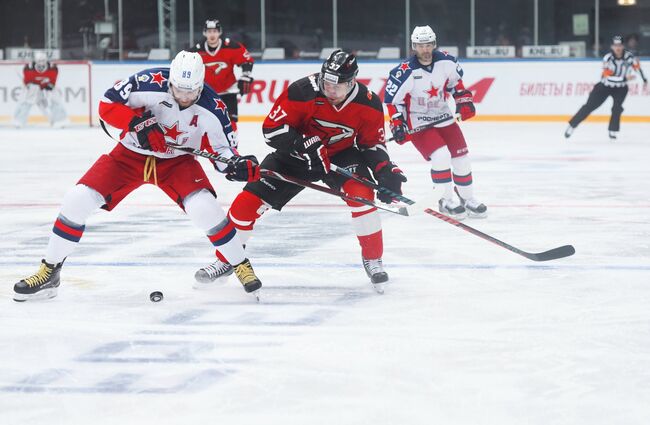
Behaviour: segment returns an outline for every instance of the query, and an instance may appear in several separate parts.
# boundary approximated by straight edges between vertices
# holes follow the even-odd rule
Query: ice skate
[[[609,131],[609,137],[610,141],[616,141],[617,139],[618,132],[616,131]]]
[[[260,302],[260,292],[262,285],[261,281],[257,278],[250,262],[247,258],[243,262],[233,267],[234,272],[237,277],[243,286],[245,291],[250,294],[256,297],[257,301]]]
[[[60,282],[60,272],[63,262],[54,265],[47,263],[43,258],[39,270],[33,275],[21,280],[14,285],[14,300],[18,302],[22,302],[30,300],[36,300],[49,299],[56,296]]]
[[[439,201],[439,211],[444,214],[458,220],[462,220],[467,217],[467,212],[465,208],[460,201],[454,199],[442,198]]]
[[[473,198],[466,200],[462,199],[461,202],[464,207],[465,207],[468,217],[475,218],[487,218],[487,207],[482,203]]]
[[[373,285],[373,288],[377,293],[382,294],[384,293],[384,288],[385,284],[389,279],[387,274],[383,268],[382,259],[377,259],[371,260],[363,258],[362,261],[365,270],[368,276],[371,280],[371,284]]]
[[[196,289],[200,289],[212,286],[211,284],[218,282],[221,283],[221,282],[225,283],[227,281],[227,277],[233,274],[234,270],[232,266],[228,263],[223,262],[218,259],[210,265],[200,268],[195,274],[195,282],[193,286]]]

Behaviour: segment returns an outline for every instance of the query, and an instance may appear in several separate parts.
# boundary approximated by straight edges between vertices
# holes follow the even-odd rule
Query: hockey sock
[[[206,233],[210,241],[215,247],[218,258],[222,261],[237,264],[241,263],[245,258],[243,247],[234,225],[227,217],[223,209],[213,195],[208,190],[202,189],[187,196],[182,202],[186,212],[194,224]]]
[[[81,238],[85,228],[85,221],[90,214],[105,203],[104,197],[94,190],[84,185],[76,185],[68,191],[64,198],[59,215],[55,221],[46,251],[45,260],[51,264],[57,264],[73,252]]]
[[[451,157],[449,151],[446,147],[442,147],[433,152],[430,158],[431,168],[431,177],[434,185],[442,186],[444,191],[443,197],[450,200],[453,196],[452,174],[450,169]]]
[[[467,154],[456,158],[452,158],[453,180],[458,190],[460,196],[464,199],[472,199],[474,194],[473,187],[473,180],[471,170],[471,165]]]
[[[255,221],[260,218],[262,214],[270,208],[263,200],[253,193],[244,190],[236,197],[232,204],[228,214],[229,219],[233,222],[240,236],[242,243],[245,244],[251,236]]]
[[[360,244],[362,252],[362,257],[366,259],[378,259],[382,257],[383,253],[383,241],[380,217],[376,208],[352,201],[345,201],[351,208],[352,224]],[[374,193],[372,189],[349,179],[343,186],[345,193],[349,195],[361,197],[370,200],[374,200]]]

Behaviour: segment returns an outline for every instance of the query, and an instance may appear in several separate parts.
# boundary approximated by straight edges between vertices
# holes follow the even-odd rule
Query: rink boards
[[[566,121],[585,101],[593,86],[599,79],[601,65],[599,60],[550,60],[486,61],[476,60],[461,62],[465,72],[464,85],[473,92],[478,114],[475,120],[494,121]],[[101,62],[69,62],[59,64],[60,70],[58,88],[70,116],[71,121],[78,124],[97,123],[97,105],[103,93],[117,81],[143,69],[162,65],[154,62],[123,63]],[[268,62],[255,64],[253,75],[255,79],[251,92],[242,98],[239,113],[241,121],[261,121],[270,109],[277,96],[293,81],[320,69],[320,62]],[[20,97],[22,63],[0,63],[0,123],[9,123]],[[644,87],[637,75],[633,73],[623,115],[623,122],[650,122],[650,114],[646,108],[650,99],[650,87]],[[382,61],[361,61],[359,79],[382,97],[388,71],[398,63]],[[608,99],[589,119],[596,121],[607,120],[611,103]],[[38,109],[34,107],[29,122],[46,122]]]

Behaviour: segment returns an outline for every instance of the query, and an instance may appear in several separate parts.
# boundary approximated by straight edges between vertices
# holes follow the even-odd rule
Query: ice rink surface
[[[100,154],[113,146],[100,129],[0,129],[0,221],[0,424],[430,424],[477,425],[647,424],[650,420],[650,178],[650,125],[623,123],[619,141],[609,142],[605,124],[582,124],[568,142],[563,137],[564,124],[494,123],[462,123],[472,153],[477,196],[489,206],[489,218],[466,223],[522,249],[535,252],[573,243],[576,255],[547,263],[532,262],[421,212],[436,203],[439,193],[432,192],[428,166],[411,145],[389,147],[392,156],[409,177],[404,194],[418,201],[408,218],[382,213],[385,245],[384,263],[392,280],[384,296],[374,293],[360,263],[360,253],[344,202],[320,193],[303,191],[282,213],[270,212],[260,221],[246,250],[265,286],[261,305],[247,297],[234,276],[224,285],[199,291],[192,288],[194,270],[212,261],[213,250],[208,240],[161,191],[151,185],[138,190],[113,212],[99,212],[89,220],[78,250],[65,262],[58,298],[43,302],[12,302],[13,283],[37,270],[63,196]],[[258,122],[240,125],[240,152],[265,155]],[[222,204],[227,207],[241,187],[208,170]],[[151,290],[163,291],[165,299],[156,305],[148,300]]]

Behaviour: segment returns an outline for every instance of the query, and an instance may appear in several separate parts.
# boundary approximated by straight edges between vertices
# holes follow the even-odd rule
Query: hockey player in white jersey
[[[430,26],[416,26],[411,36],[412,46],[415,54],[390,71],[385,90],[384,101],[387,105],[391,119],[391,129],[395,140],[402,145],[410,140],[422,155],[431,165],[431,176],[433,183],[444,186],[444,195],[439,201],[439,210],[460,220],[468,216],[475,217],[487,217],[487,208],[474,195],[473,180],[467,145],[456,119],[468,120],[476,114],[471,92],[465,89],[462,81],[463,71],[456,58],[436,49],[436,35]],[[447,102],[450,95],[456,102],[456,114],[452,113]],[[425,126],[432,127],[407,135],[409,128],[416,129]],[[454,191],[455,185],[460,200],[455,198]]]
[[[122,131],[120,143],[109,153],[101,156],[71,190],[66,195],[51,233],[45,256],[38,271],[33,275],[19,281],[14,287],[14,300],[22,301],[55,297],[60,281],[60,272],[64,261],[78,244],[85,229],[86,219],[100,207],[110,211],[134,190],[144,184],[155,184],[185,211],[195,226],[203,230],[218,252],[234,265],[234,272],[248,293],[255,292],[262,287],[244,253],[241,241],[233,224],[227,217],[216,199],[215,192],[200,164],[193,155],[168,147],[169,142],[197,149],[207,149],[232,160],[228,165],[216,163],[217,170],[224,172],[229,180],[252,181],[259,179],[259,168],[253,156],[239,156],[236,150],[234,134],[225,104],[214,91],[204,84],[204,64],[199,54],[182,51],[173,60],[170,68],[145,69],[118,83],[106,92],[100,103],[99,114],[104,122]]]

